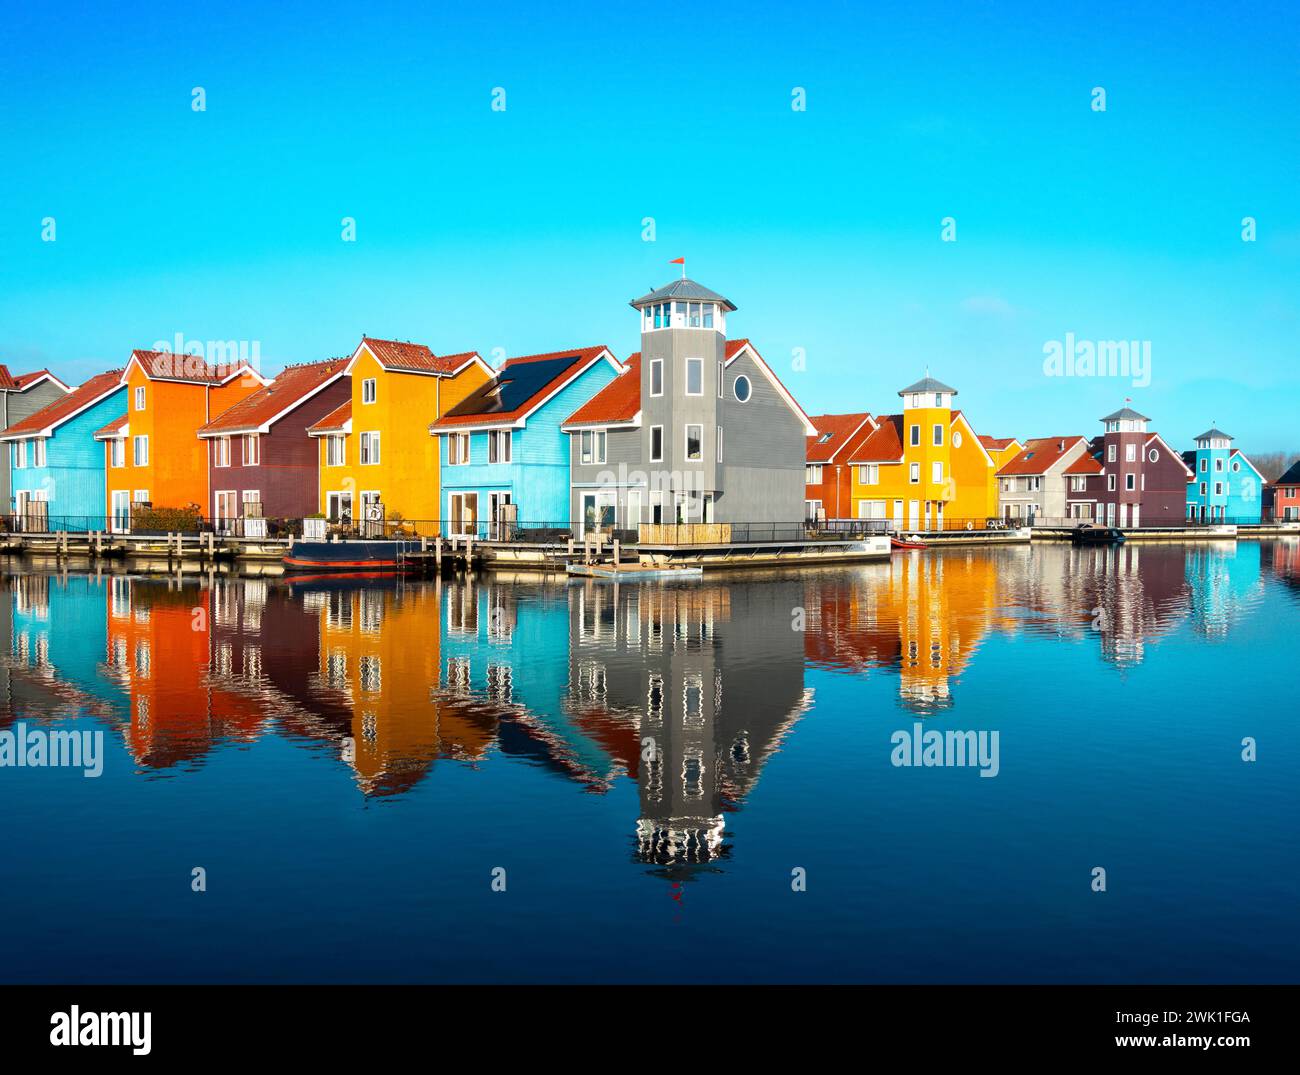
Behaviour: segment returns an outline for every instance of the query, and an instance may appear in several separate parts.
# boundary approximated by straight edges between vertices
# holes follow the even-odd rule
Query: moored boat
[[[927,548],[927,544],[919,539],[915,534],[910,537],[903,537],[891,535],[890,540],[892,548],[901,549],[923,549]]]
[[[1086,545],[1105,545],[1122,544],[1126,540],[1123,531],[1116,527],[1088,525],[1076,528],[1072,531],[1071,538],[1074,544]]]
[[[405,565],[401,555],[405,550],[407,542],[375,540],[355,540],[331,542],[296,542],[282,560],[286,570],[318,572],[383,572],[402,570]]]

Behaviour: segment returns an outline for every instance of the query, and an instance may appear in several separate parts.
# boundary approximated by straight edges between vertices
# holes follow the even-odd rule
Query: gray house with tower
[[[730,300],[684,277],[631,302],[640,319],[641,351],[629,358],[627,369],[567,419],[562,428],[570,435],[572,516],[583,532],[593,529],[635,531],[639,524],[732,523],[736,540],[745,540],[744,524],[768,530],[784,525],[792,530],[803,524],[806,438],[817,432],[806,415],[748,339],[728,340],[726,319],[738,309]]]

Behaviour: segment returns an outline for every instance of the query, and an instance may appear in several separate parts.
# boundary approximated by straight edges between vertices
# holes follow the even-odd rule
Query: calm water
[[[777,576],[725,576],[693,584],[619,586],[494,576],[463,583],[204,581],[9,572],[0,590],[1,726],[103,730],[105,763],[97,780],[74,769],[0,768],[5,980],[212,981],[1264,981],[1300,979],[1300,744],[1294,691],[1300,607],[1300,543],[1082,549],[1043,546],[896,556],[891,563]],[[998,769],[894,766],[892,735],[922,729],[998,732]],[[191,868],[206,869],[207,892],[191,891]],[[1095,866],[1107,870],[1107,892],[1090,890]],[[1246,736],[1257,740],[1258,761],[1241,759]]]

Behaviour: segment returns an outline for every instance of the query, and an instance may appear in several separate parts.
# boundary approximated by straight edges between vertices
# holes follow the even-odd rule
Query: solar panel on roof
[[[496,378],[488,382],[446,413],[444,417],[506,413],[517,410],[554,380],[560,377],[582,358],[578,353],[557,358],[507,365]]]

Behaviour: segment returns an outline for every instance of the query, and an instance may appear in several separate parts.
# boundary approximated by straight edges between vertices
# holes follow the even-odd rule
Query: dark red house
[[[319,455],[317,442],[307,435],[307,429],[351,398],[351,382],[345,374],[348,359],[337,359],[288,367],[271,382],[200,428],[198,436],[207,441],[212,501],[205,510],[219,527],[240,529],[240,519],[261,517],[270,520],[303,518],[319,511]]]
[[[1157,433],[1147,430],[1149,419],[1127,406],[1103,418],[1105,433],[1090,442],[1088,453],[1076,463],[1091,459],[1092,463],[1067,467],[1066,511],[1067,517],[1126,528],[1184,525],[1186,518],[1187,483],[1194,476],[1177,453]]]

